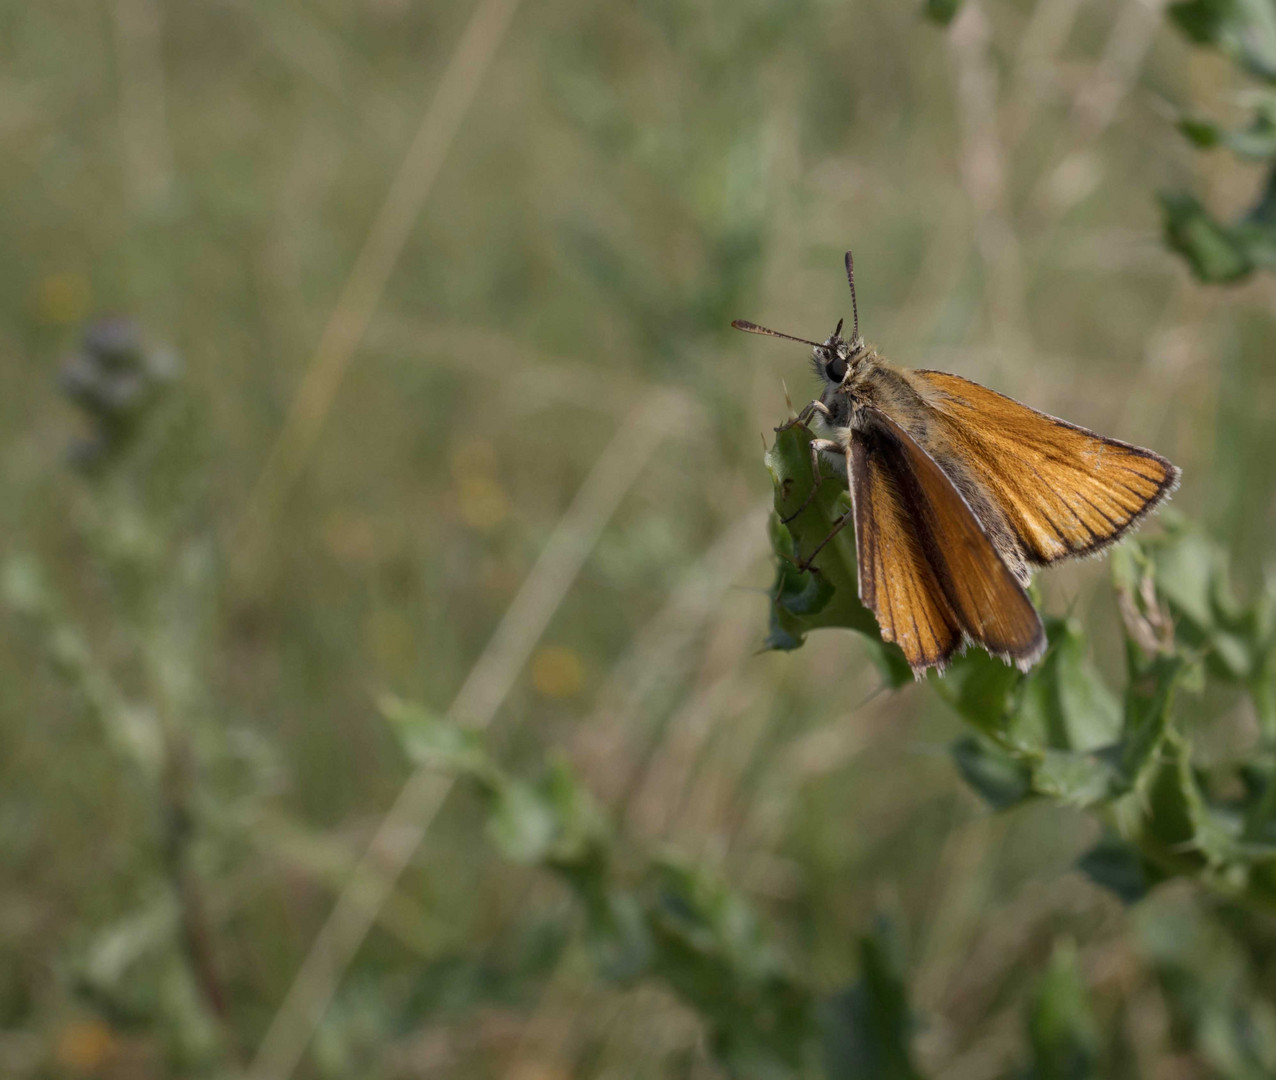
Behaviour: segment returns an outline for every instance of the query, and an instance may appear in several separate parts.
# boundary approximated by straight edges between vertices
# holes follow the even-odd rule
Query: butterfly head
[[[841,337],[844,321],[840,319],[834,332],[824,343],[812,345],[812,362],[817,374],[830,384],[835,386],[840,385],[846,378],[848,373],[865,351],[864,342],[856,335],[851,341]]]

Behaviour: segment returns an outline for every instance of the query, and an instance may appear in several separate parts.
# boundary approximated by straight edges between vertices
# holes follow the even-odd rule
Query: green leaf
[[[563,762],[555,762],[541,779],[531,782],[511,778],[491,759],[480,733],[464,729],[415,704],[387,695],[378,702],[411,762],[448,771],[476,780],[490,801],[487,827],[490,839],[505,857],[523,864],[543,864],[564,874],[596,872],[607,842],[608,823],[586,788],[580,785]]]
[[[836,591],[833,585],[822,575],[799,570],[796,564],[797,555],[790,538],[786,541],[783,537],[776,540],[777,548],[783,546],[794,561],[781,559],[773,598],[776,608],[794,617],[810,619],[818,615],[826,607]],[[774,531],[784,530],[777,517],[772,518],[772,527]]]
[[[1214,46],[1255,75],[1270,81],[1276,81],[1276,10],[1268,0],[1184,0],[1169,7],[1168,15],[1184,34],[1196,44]]]
[[[1176,613],[1185,617],[1204,632],[1212,627],[1215,602],[1215,580],[1218,574],[1222,557],[1221,549],[1200,531],[1175,523],[1164,536],[1143,543],[1155,573],[1158,592],[1170,602]]]
[[[1177,524],[1160,537],[1140,541],[1146,564],[1154,570],[1157,590],[1168,604],[1174,623],[1177,642],[1204,656],[1214,677],[1249,686],[1262,713],[1265,709],[1273,650],[1276,645],[1276,607],[1270,590],[1263,592],[1251,606],[1239,605],[1231,591],[1223,548],[1196,530]]]
[[[1192,768],[1188,743],[1172,732],[1164,741],[1156,757],[1141,779],[1139,790],[1117,807],[1121,832],[1162,869],[1183,875],[1209,877],[1230,892],[1245,885],[1244,851],[1237,845],[1242,822],[1215,812],[1206,802]]]
[[[1036,793],[1049,797],[1071,806],[1084,807],[1111,800],[1128,788],[1128,781],[1111,755],[1099,752],[1086,753],[1066,751],[1046,750],[1033,773],[1033,788]]]
[[[1167,244],[1187,258],[1196,276],[1207,283],[1239,280],[1255,268],[1276,269],[1276,166],[1272,166],[1261,197],[1242,219],[1231,225],[1222,224],[1212,217],[1192,195],[1180,192],[1162,194],[1161,199]],[[1261,150],[1264,158],[1271,156],[1265,152],[1270,140],[1276,153],[1276,123],[1263,119],[1241,137],[1228,137],[1239,151]],[[1193,129],[1199,134],[1202,130],[1198,123]]]
[[[1012,721],[1017,709],[1024,676],[1017,670],[981,651],[972,651],[951,667],[942,680],[935,682],[936,689],[950,706],[981,732],[999,743],[1013,742]]]
[[[961,6],[961,0],[924,0],[923,12],[925,17],[941,25],[946,26],[954,19]]]
[[[971,784],[995,806],[1009,806],[1037,793],[1077,806],[1086,806],[1120,795],[1129,785],[1116,750],[1120,729],[1120,709],[1086,654],[1084,639],[1075,625],[1058,619],[1046,621],[1049,648],[1041,663],[1026,676],[981,652],[965,656],[936,687],[947,702],[991,742],[960,742],[953,752],[959,768]]]
[[[500,785],[496,790],[488,823],[488,833],[497,849],[509,860],[526,865],[548,861],[559,830],[559,824],[554,809],[533,785],[511,780]]]
[[[1088,657],[1085,639],[1078,625],[1070,620],[1046,619],[1049,649],[1038,666],[1024,682],[1014,731],[1017,741],[1062,750],[1090,750],[1111,744],[1119,738],[1121,727],[1121,708],[1115,696],[1110,692]]]
[[[1142,856],[1138,849],[1113,832],[1106,832],[1101,840],[1078,860],[1078,868],[1098,884],[1110,890],[1127,904],[1132,904],[1144,898],[1153,887],[1165,879],[1165,874]]]
[[[1210,120],[1197,117],[1183,116],[1176,122],[1180,132],[1198,147],[1204,149],[1211,149],[1223,143],[1225,136],[1225,130]]]
[[[554,761],[538,786],[541,798],[553,813],[556,829],[555,841],[551,853],[554,865],[561,870],[595,867],[603,856],[601,852],[609,840],[610,824],[586,787],[577,780],[566,761]]]
[[[906,990],[901,949],[892,924],[879,917],[872,934],[860,940],[861,973],[857,983],[822,1005],[821,1016],[824,1038],[825,1075],[831,1080],[922,1080],[913,1059],[911,1045],[915,1025]]]
[[[1266,747],[1276,749],[1276,592],[1269,584],[1248,607],[1237,602],[1228,581],[1227,565],[1222,548],[1197,531],[1178,524],[1156,540],[1140,541],[1155,572],[1158,591],[1165,597],[1173,617],[1177,642],[1203,656],[1211,677],[1243,686],[1251,695]]]
[[[730,1075],[759,1080],[775,1080],[814,1072],[817,1030],[814,1001],[807,987],[787,973],[766,941],[751,909],[740,897],[696,869],[669,862],[656,865],[650,885],[655,894],[649,913],[653,944],[652,969],[708,1022],[711,1044]]]
[[[1181,117],[1177,122],[1178,130],[1200,149],[1211,149],[1221,146],[1227,148],[1240,157],[1255,161],[1267,161],[1276,156],[1276,121],[1270,113],[1270,104],[1258,112],[1247,127],[1236,130],[1227,129],[1205,118],[1188,116]]]
[[[798,570],[792,537],[774,515],[769,524],[773,548],[780,557],[777,561],[776,579],[771,592],[772,601],[769,632],[765,644],[766,649],[787,651],[798,648],[804,643],[806,631],[811,628],[814,619],[827,605],[836,590],[823,575]]]
[[[462,1016],[484,1005],[521,1006],[529,999],[537,984],[551,973],[563,957],[569,941],[568,926],[562,921],[537,920],[509,940],[512,935],[503,935],[500,950],[486,950],[479,954],[460,952],[449,954],[428,963],[414,974],[412,985],[396,1011],[392,1026],[396,1035],[405,1036],[446,1015]]]
[[[1234,228],[1235,235],[1244,248],[1248,257],[1256,266],[1269,270],[1276,269],[1276,164],[1269,168],[1266,184],[1258,200],[1245,216]]]
[[[1127,689],[1124,718],[1122,770],[1133,782],[1155,766],[1157,753],[1169,731],[1170,713],[1174,692],[1185,672],[1187,662],[1180,655],[1160,656],[1141,664],[1131,651],[1131,680]]]
[[[1041,662],[1026,675],[981,651],[973,651],[955,663],[942,681],[935,684],[942,696],[961,716],[999,744],[1016,751],[1042,754],[1047,750],[1092,750],[1115,742],[1120,732],[1120,708],[1088,657],[1084,638],[1074,622],[1048,618],[1045,623],[1049,645]]]
[[[1268,760],[1245,763],[1238,771],[1245,793],[1243,799],[1238,801],[1243,817],[1240,837],[1247,844],[1269,846],[1276,850],[1276,765]]]
[[[419,705],[387,694],[378,699],[378,708],[396,736],[405,755],[414,765],[434,767],[440,770],[470,775],[481,780],[490,780],[497,772],[478,733],[464,729],[447,719]]]
[[[1169,17],[1190,40],[1197,44],[1206,45],[1216,44],[1222,32],[1229,3],[1220,3],[1215,0],[1183,0],[1170,5],[1168,13]]]
[[[821,462],[818,483],[813,467],[810,446],[814,436],[807,427],[791,424],[777,429],[774,443],[764,459],[773,482],[776,519],[793,518],[773,531],[773,542],[777,542],[777,554],[800,561],[829,537],[836,522],[846,513],[850,505],[845,479],[835,475],[827,463]],[[835,593],[855,595],[857,584],[854,532],[853,528],[842,530],[821,549],[812,567]],[[867,626],[872,614],[859,605],[859,625]],[[805,614],[819,614],[826,604]]]
[[[1226,282],[1238,280],[1252,272],[1253,264],[1244,246],[1230,229],[1213,219],[1194,196],[1181,192],[1171,192],[1160,195],[1167,246],[1185,256],[1196,278],[1206,282]]]
[[[605,849],[609,830],[608,824],[587,790],[578,782],[563,762],[554,764],[543,777],[533,783],[501,777],[493,787],[493,800],[488,822],[490,836],[500,851],[510,860],[526,864],[540,863],[567,876],[583,875],[587,878],[601,873],[606,861]]]
[[[1178,738],[1166,742],[1166,751],[1159,759],[1149,779],[1144,796],[1146,803],[1145,836],[1152,838],[1165,850],[1179,854],[1188,853],[1199,846],[1198,823],[1203,807],[1201,796],[1190,768],[1186,745]]]
[[[586,905],[587,917],[586,941],[600,976],[613,981],[625,983],[650,973],[653,961],[654,943],[646,912],[639,900],[631,894],[610,887],[606,879],[600,874],[588,879],[577,875],[573,880]]]
[[[1186,896],[1163,892],[1135,910],[1134,922],[1143,956],[1156,973],[1179,1042],[1200,1059],[1207,1075],[1229,1080],[1263,1080],[1276,1074],[1276,1010],[1267,998],[1269,989],[1253,932],[1238,936],[1204,906],[1191,904]]]
[[[882,642],[875,616],[859,602],[854,531],[849,524],[824,544],[809,571],[798,571],[798,564],[830,536],[850,506],[845,480],[823,464],[817,486],[809,448],[813,437],[809,429],[794,424],[777,429],[775,442],[764,458],[774,484],[775,512],[768,528],[777,563],[766,649],[792,650],[801,646],[810,630],[839,627],[857,631],[868,639],[869,653],[889,686],[896,687],[911,681],[913,675],[898,647]],[[785,525],[781,519],[797,515]]]
[[[751,909],[739,896],[694,867],[670,860],[664,860],[654,865],[651,883],[657,897],[656,920],[669,940],[677,940],[698,956],[723,960],[748,981],[767,976],[774,970],[775,958],[762,939],[760,927]]]
[[[1099,1035],[1085,982],[1079,969],[1075,946],[1068,941],[1056,946],[1033,1001],[1028,1027],[1035,1077],[1041,1080],[1083,1080],[1098,1076]]]
[[[20,554],[7,559],[0,570],[0,593],[6,605],[15,613],[26,618],[35,619],[45,617],[52,606],[50,590],[44,569],[34,557],[24,554]]]
[[[969,735],[956,740],[950,750],[959,771],[968,784],[995,809],[1000,810],[1016,805],[1033,795],[1032,769],[1028,764],[985,738]]]
[[[1276,156],[1276,115],[1273,115],[1273,105],[1276,105],[1276,98],[1269,95],[1264,105],[1247,127],[1241,130],[1227,133],[1224,137],[1224,144],[1236,154],[1241,157],[1256,161],[1269,161]],[[1251,213],[1257,212],[1268,202],[1265,196]]]

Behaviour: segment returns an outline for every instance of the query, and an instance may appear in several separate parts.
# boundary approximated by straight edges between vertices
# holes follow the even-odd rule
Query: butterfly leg
[[[789,421],[774,430],[778,431],[784,431],[794,426],[804,426],[817,411],[827,420],[832,421],[832,413],[820,399],[813,399],[801,410],[793,420]]]
[[[845,453],[844,448],[839,444],[830,440],[820,439],[814,439],[809,445],[813,479],[813,485],[807,497],[795,511],[787,516],[780,519],[781,523],[786,525],[798,517],[810,504],[814,498],[823,480],[820,467],[820,456],[822,452],[830,452],[841,455]]]
[[[805,559],[798,563],[798,571],[804,571],[810,569],[813,561],[819,553],[853,518],[854,509],[848,511],[837,520],[828,534]]]

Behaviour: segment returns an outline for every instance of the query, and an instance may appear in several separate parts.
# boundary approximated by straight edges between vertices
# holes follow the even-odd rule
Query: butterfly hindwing
[[[855,435],[848,458],[854,507],[860,600],[876,617],[884,640],[898,644],[916,675],[933,666],[943,668],[962,642],[962,634],[928,559],[923,551],[885,456],[869,441]]]
[[[1041,565],[1100,550],[1119,538],[1175,489],[1180,470],[1157,454],[1056,419],[959,376],[935,371],[910,371],[908,375],[951,444],[1001,510],[1030,562]]]
[[[904,429],[882,411],[866,407],[861,413],[868,422],[853,431],[849,465],[855,509],[861,600],[876,614],[885,638],[898,642],[916,673],[943,664],[960,644],[963,635],[1026,670],[1045,648],[1044,630],[1029,597],[988,538],[972,510],[941,468]]]

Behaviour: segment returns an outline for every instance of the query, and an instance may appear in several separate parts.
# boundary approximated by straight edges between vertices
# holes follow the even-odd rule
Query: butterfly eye
[[[836,382],[840,383],[845,376],[847,371],[847,362],[838,352],[831,352],[830,359],[827,361],[826,368],[827,377]]]

